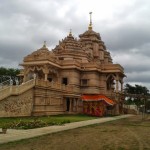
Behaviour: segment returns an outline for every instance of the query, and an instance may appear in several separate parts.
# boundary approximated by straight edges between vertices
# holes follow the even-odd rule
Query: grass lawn
[[[49,149],[56,150],[110,150],[150,150],[150,117],[145,119],[146,120],[141,120],[141,116],[135,116],[124,119],[116,120],[117,121],[112,121],[100,124],[93,125],[75,129],[70,130],[51,134],[42,136],[35,138],[18,141],[0,145],[0,150],[51,150]]]
[[[0,128],[6,124],[8,125],[9,124],[16,124],[16,126],[12,128],[20,128],[25,129],[34,128],[34,127],[31,127],[30,126],[26,128],[17,126],[19,123],[22,124],[22,122],[27,124],[31,122],[34,122],[32,123],[39,121],[37,122],[41,122],[44,123],[40,126],[55,125],[60,125],[66,123],[82,121],[86,120],[95,119],[99,117],[95,117],[79,114],[75,115],[59,115],[51,116],[35,117],[22,117],[6,118],[0,118]],[[35,127],[35,129],[36,127],[35,125]],[[39,127],[38,125],[37,127]]]

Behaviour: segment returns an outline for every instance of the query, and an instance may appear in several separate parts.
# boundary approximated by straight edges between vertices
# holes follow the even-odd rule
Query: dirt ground
[[[141,116],[135,116],[128,118],[119,120],[91,126],[65,131],[57,133],[39,137],[37,138],[19,141],[20,142],[11,143],[0,145],[0,150],[150,150],[150,116],[148,119],[148,117],[143,121],[141,120]]]

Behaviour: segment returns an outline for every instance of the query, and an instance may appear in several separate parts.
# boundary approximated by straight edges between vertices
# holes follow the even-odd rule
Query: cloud
[[[1,66],[14,67],[18,67],[18,64],[24,59],[22,58],[37,49],[43,46],[43,41],[47,40],[47,44],[50,49],[54,48],[57,43],[69,33],[70,27],[75,37],[87,30],[89,19],[88,12],[93,11],[92,21],[93,19],[93,29],[101,35],[102,39],[105,43],[107,48],[111,53],[114,63],[120,63],[125,69],[127,77],[124,82],[135,83],[140,83],[146,85],[150,88],[149,79],[150,74],[149,67],[150,63],[149,59],[150,53],[150,32],[149,28],[150,24],[150,1],[146,0],[117,0],[113,1],[107,0],[92,0],[94,1],[86,0],[71,0],[54,0],[24,0],[26,1],[18,0],[5,0],[0,3],[0,47],[0,62]]]

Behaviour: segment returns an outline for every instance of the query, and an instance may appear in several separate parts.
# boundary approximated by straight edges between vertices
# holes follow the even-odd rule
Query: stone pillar
[[[72,98],[72,110],[74,113],[75,109],[74,108],[75,104],[75,100],[76,99]]]
[[[119,93],[116,93],[115,99],[116,99],[115,111],[115,115],[119,115]]]
[[[121,82],[121,92],[123,92],[123,82]]]
[[[46,72],[45,75],[45,81],[47,81],[48,74]]]
[[[75,108],[77,113],[78,107],[78,102],[77,104],[78,100],[76,99],[75,98],[76,107]]]
[[[24,84],[27,80],[27,76],[28,75],[24,74],[23,82]]]
[[[72,98],[71,103],[71,112],[75,111],[74,110],[74,98]]]
[[[118,80],[116,80],[116,92],[118,92],[118,87],[119,89],[118,84]]]
[[[44,74],[45,75],[44,80],[47,81],[49,71],[47,66],[44,66],[44,68],[42,70]]]
[[[70,100],[69,112],[72,112],[72,99],[70,97],[69,101]]]
[[[119,103],[117,103],[115,107],[115,115],[119,115]]]
[[[62,101],[63,99],[63,110],[66,111],[66,98],[63,97]]]
[[[36,79],[37,77],[36,73],[33,74],[33,79]]]

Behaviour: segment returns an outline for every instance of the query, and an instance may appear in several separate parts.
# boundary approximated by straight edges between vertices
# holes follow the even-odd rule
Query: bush
[[[13,122],[11,126],[11,128],[16,129],[16,128],[19,129],[29,129],[38,128],[46,126],[47,126],[49,125],[41,120],[35,120],[26,122],[21,120],[18,122]]]
[[[17,129],[30,129],[43,127],[55,125],[62,125],[66,123],[70,123],[70,120],[64,120],[60,122],[56,122],[52,121],[47,123],[41,120],[34,119],[33,121],[24,121],[20,120],[19,122],[13,122],[10,127],[10,128]]]
[[[11,123],[5,123],[0,127],[3,129],[7,129],[11,128]]]

